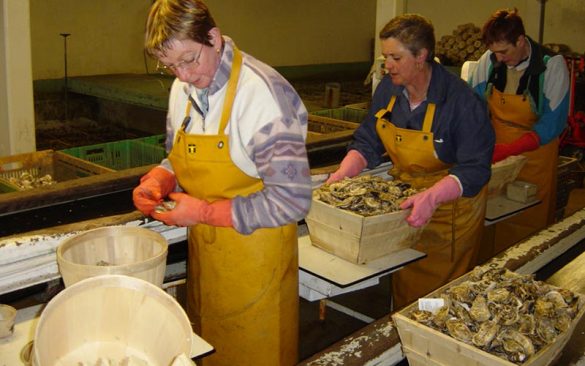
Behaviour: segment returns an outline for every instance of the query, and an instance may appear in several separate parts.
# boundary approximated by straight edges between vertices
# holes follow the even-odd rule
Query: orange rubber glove
[[[161,212],[152,212],[152,218],[163,222],[167,225],[178,226],[191,226],[199,223],[203,223],[215,226],[232,227],[231,204],[231,200],[221,200],[211,203],[191,196],[185,193],[180,192],[170,193],[169,198],[176,202],[175,208],[169,211]]]
[[[326,182],[327,184],[339,181],[346,177],[353,177],[359,174],[367,165],[367,161],[359,151],[355,150],[350,150],[344,158],[341,163],[339,168],[333,173],[329,177]]]
[[[520,137],[514,141],[508,144],[500,143],[495,144],[492,160],[492,163],[495,163],[504,159],[510,156],[519,155],[525,152],[530,151],[537,149],[540,145],[540,138],[533,130],[524,134]]]
[[[162,202],[163,198],[173,191],[176,185],[176,179],[173,173],[161,167],[155,167],[146,174],[140,179],[140,184],[133,191],[133,200],[135,207],[145,215],[149,215],[153,212],[155,207]]]
[[[406,199],[400,206],[403,210],[412,207],[412,211],[406,220],[410,226],[416,227],[420,227],[426,224],[431,218],[434,212],[439,205],[456,199],[460,197],[462,193],[459,183],[456,179],[450,176],[446,176],[429,188],[417,194]]]
[[[208,213],[203,222],[209,225],[220,227],[233,227],[232,214],[232,201],[229,199],[225,199],[223,200],[219,200],[214,202],[209,205]]]

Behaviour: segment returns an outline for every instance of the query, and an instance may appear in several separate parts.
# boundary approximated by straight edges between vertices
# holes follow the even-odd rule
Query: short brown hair
[[[434,57],[435,43],[434,28],[430,20],[418,14],[403,14],[392,19],[383,27],[379,34],[379,39],[384,40],[390,38],[394,38],[398,40],[407,47],[414,56],[418,55],[424,47],[430,52],[427,57],[427,61],[431,61]]]
[[[190,39],[202,44],[211,45],[210,40],[209,31],[217,25],[204,2],[197,0],[156,0],[150,9],[146,24],[145,41],[145,50],[152,56],[156,56],[157,53],[164,53],[169,48],[171,40],[183,40]]]
[[[485,45],[489,46],[494,43],[502,41],[505,41],[512,44],[515,44],[519,36],[525,35],[525,30],[522,19],[518,14],[518,10],[514,8],[512,9],[500,9],[493,13],[484,25],[482,29],[482,39]]]

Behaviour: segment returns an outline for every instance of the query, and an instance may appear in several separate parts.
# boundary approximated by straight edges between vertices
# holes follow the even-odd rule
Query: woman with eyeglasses
[[[490,124],[485,104],[459,76],[453,74],[434,60],[435,39],[433,26],[429,19],[417,14],[404,14],[390,20],[379,33],[386,74],[376,88],[368,114],[354,134],[352,143],[338,170],[330,176],[328,183],[359,174],[366,167],[373,168],[382,163],[387,153],[393,164],[390,175],[423,191],[403,201],[401,209],[412,209],[406,220],[413,227],[423,228],[421,237],[413,248],[427,254],[426,258],[406,266],[392,275],[393,303],[395,309],[410,303],[465,273],[476,264],[486,207],[487,183],[490,177],[490,162],[494,141],[494,132]]]
[[[166,128],[168,157],[142,178],[133,195],[134,204],[141,212],[167,224],[188,227],[187,311],[197,333],[215,348],[215,352],[201,361],[201,365],[292,365],[297,362],[298,334],[298,278],[297,223],[309,210],[311,199],[311,182],[305,144],[307,129],[307,111],[298,95],[289,83],[272,68],[238,49],[233,40],[222,34],[205,4],[197,0],[157,0],[151,7],[146,26],[145,48],[159,63],[160,67],[176,76],[170,94]],[[175,209],[159,213],[155,208],[167,199],[175,201]]]

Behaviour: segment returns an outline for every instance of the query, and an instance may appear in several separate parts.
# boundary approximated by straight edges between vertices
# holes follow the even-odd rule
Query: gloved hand
[[[202,222],[212,226],[225,227],[233,227],[232,214],[232,200],[227,199],[216,201],[210,204],[208,212],[206,216]]]
[[[150,215],[156,206],[161,203],[163,198],[173,191],[176,185],[176,179],[174,174],[164,168],[157,166],[150,171],[140,179],[140,184],[133,191],[133,200],[135,207],[145,215]]]
[[[346,177],[353,177],[359,174],[367,165],[367,161],[359,151],[355,150],[350,150],[344,158],[341,163],[339,168],[334,173],[330,175],[326,182],[327,184],[339,181]]]
[[[412,207],[412,211],[406,220],[412,227],[421,227],[429,221],[437,207],[441,204],[454,200],[460,197],[462,193],[459,183],[456,179],[450,176],[446,176],[429,188],[417,194],[406,199],[400,206],[401,209],[407,209]]]
[[[495,144],[492,160],[492,163],[495,163],[504,159],[510,156],[519,155],[525,152],[530,151],[537,149],[540,145],[540,137],[533,131],[525,133],[520,137],[514,141],[508,144],[500,143]]]
[[[210,204],[206,201],[196,198],[181,192],[169,194],[169,198],[176,202],[175,208],[169,211],[152,213],[153,218],[163,222],[168,225],[181,226],[191,226],[199,223],[203,223],[220,227],[232,227],[231,204],[231,200],[228,199],[216,201]]]
[[[209,205],[206,201],[193,197],[185,193],[179,192],[174,192],[169,195],[169,198],[176,202],[175,208],[169,211],[159,212],[153,211],[151,215],[155,219],[163,222],[167,225],[174,226],[191,226],[201,222],[208,215]]]

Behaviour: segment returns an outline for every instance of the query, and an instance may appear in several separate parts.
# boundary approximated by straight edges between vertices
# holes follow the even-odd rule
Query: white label
[[[440,298],[420,298],[418,301],[418,306],[419,310],[426,310],[434,313],[443,306],[444,306],[444,299]]]

